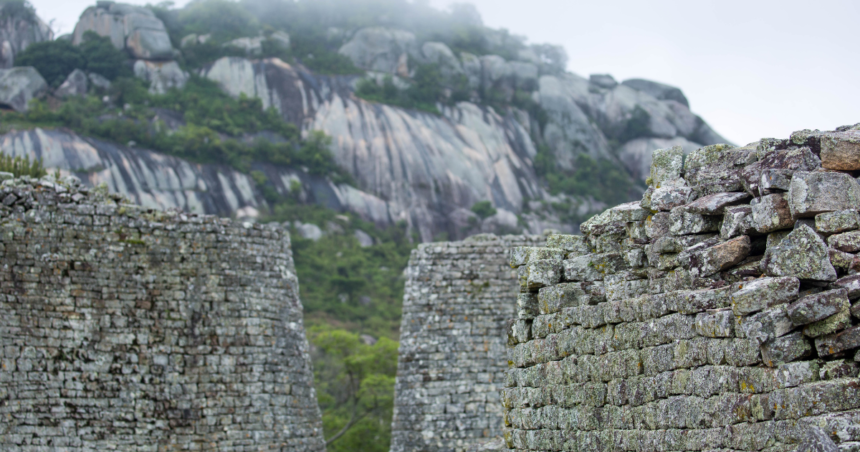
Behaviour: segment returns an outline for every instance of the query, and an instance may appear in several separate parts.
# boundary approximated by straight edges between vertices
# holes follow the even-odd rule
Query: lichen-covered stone
[[[860,184],[848,174],[832,172],[797,172],[793,176],[789,192],[788,201],[792,214],[795,218],[804,217],[812,217],[821,213],[860,208]]]
[[[698,335],[714,338],[724,338],[733,337],[734,333],[735,317],[730,309],[711,313],[701,313],[697,314],[694,325],[695,330]]]
[[[835,333],[842,330],[851,325],[850,311],[847,304],[844,309],[836,314],[824,319],[808,325],[803,329],[803,333],[805,336],[814,338]]]
[[[537,294],[529,292],[523,293],[517,294],[516,302],[517,312],[517,319],[528,320],[532,319],[540,314],[539,305]]]
[[[568,281],[601,281],[607,274],[611,274],[624,269],[626,266],[623,259],[619,254],[613,253],[606,253],[604,254],[595,254],[576,257],[567,259],[563,262],[564,272],[564,279]]]
[[[527,285],[529,290],[534,290],[539,288],[556,284],[561,280],[562,274],[562,270],[561,259],[544,259],[532,260],[528,264],[528,276]]]
[[[772,248],[778,246],[793,230],[781,230],[779,231],[775,231],[767,235],[766,240],[766,249]]]
[[[854,263],[857,258],[855,255],[831,248],[829,251],[829,257],[830,261],[834,268],[841,269],[846,271],[850,269],[854,264]]]
[[[693,152],[688,156],[685,162],[685,178],[691,186],[720,186],[719,191],[738,191],[742,188],[739,174],[739,170],[745,165],[753,162],[756,157],[754,148],[745,147],[739,148],[724,144],[719,144],[704,147]]]
[[[849,302],[847,296],[847,290],[843,289],[837,289],[806,296],[790,304],[788,308],[788,316],[796,326],[801,326],[825,319],[849,308]]]
[[[664,181],[677,179],[682,176],[684,164],[684,154],[683,150],[679,145],[669,149],[658,149],[653,152],[649,181],[649,185],[659,189]]]
[[[832,248],[845,252],[852,253],[860,251],[860,231],[852,231],[830,236],[827,241]]]
[[[770,276],[791,276],[802,279],[825,281],[835,281],[837,276],[836,272],[829,260],[828,248],[823,239],[808,224],[798,224],[792,232],[776,246],[767,249],[762,263],[765,273]]]
[[[860,347],[860,324],[846,329],[838,333],[825,336],[815,339],[815,346],[819,356],[823,357]]]
[[[564,308],[592,304],[596,304],[596,300],[584,289],[582,283],[563,283],[540,289],[537,296],[539,305],[540,314],[548,314],[558,312]]]
[[[735,315],[746,315],[779,305],[789,303],[797,298],[801,281],[794,277],[780,277],[776,278],[762,278],[749,282],[735,284],[736,291],[731,295],[732,307]]]
[[[860,275],[851,275],[839,279],[832,284],[836,287],[840,287],[846,289],[849,300],[854,300],[860,298]]]
[[[751,203],[752,211],[752,225],[759,233],[768,233],[777,230],[791,228],[794,224],[794,220],[784,195],[780,194],[771,194],[754,201]]]
[[[733,192],[729,193],[717,193],[705,196],[694,201],[686,205],[686,210],[691,213],[706,215],[718,215],[723,214],[726,208],[743,202],[747,200],[751,197],[749,194],[741,192]]]
[[[579,235],[551,234],[546,238],[546,246],[549,248],[555,248],[563,250],[569,254],[587,254],[589,251],[587,241],[585,236]]]
[[[748,236],[742,236],[708,247],[703,247],[700,249],[685,251],[684,256],[679,256],[679,260],[686,269],[690,270],[693,275],[702,277],[709,276],[732,267],[748,256],[750,252],[750,240]]]
[[[655,189],[651,195],[651,209],[659,211],[671,211],[673,208],[685,205],[692,192],[691,188],[683,186],[666,186]]]
[[[789,170],[770,169],[766,169],[761,172],[760,184],[759,182],[758,190],[761,195],[764,195],[776,192],[787,192],[790,188],[790,183],[793,172]]]
[[[818,427],[813,426],[809,428],[803,440],[794,452],[840,452],[839,448],[827,434],[825,431]]]
[[[723,220],[720,229],[720,237],[725,240],[742,235],[748,235],[756,231],[752,223],[752,208],[749,206],[736,206],[734,207],[727,207],[724,212]]]
[[[545,248],[533,247],[514,247],[509,252],[509,264],[511,268],[517,268],[527,264],[532,261],[550,259],[559,261],[564,258],[567,253],[562,249],[549,247]]]
[[[669,229],[670,233],[674,235],[685,235],[719,231],[722,220],[721,216],[709,216],[691,213],[687,212],[683,207],[676,207],[670,213],[671,223]]]
[[[645,220],[645,230],[648,237],[654,239],[669,234],[670,228],[672,223],[671,214],[668,212],[659,212],[649,216]]]
[[[819,159],[814,155],[809,147],[801,147],[767,152],[760,160],[747,166],[741,170],[741,178],[746,191],[756,196],[765,195],[764,189],[779,188],[780,183],[779,176],[800,171],[813,171],[821,166]],[[766,173],[768,178],[766,182],[769,187],[764,187],[762,181]],[[787,179],[791,179],[790,175]]]
[[[815,216],[815,227],[819,232],[827,234],[834,234],[853,230],[860,229],[860,213],[855,209],[850,210],[844,210],[819,214]]]
[[[776,338],[761,345],[762,359],[763,363],[769,367],[775,367],[781,364],[788,363],[807,356],[811,353],[812,347],[808,340],[807,341],[799,331],[785,336]]]
[[[740,326],[745,338],[754,340],[761,344],[782,336],[790,332],[794,327],[791,321],[786,314],[786,305],[782,305],[769,309],[744,318],[741,321]]]
[[[828,169],[846,171],[860,170],[860,131],[847,131],[845,132],[835,132],[822,134],[820,140],[822,166]]]
[[[623,230],[626,223],[644,220],[650,213],[641,207],[638,202],[631,202],[614,207],[592,217],[581,225],[580,229],[583,234],[596,235],[600,235],[609,232]]]
[[[858,376],[858,371],[860,367],[857,362],[841,359],[839,360],[825,362],[821,367],[819,373],[819,378],[822,380],[826,380],[842,378],[854,378]]]

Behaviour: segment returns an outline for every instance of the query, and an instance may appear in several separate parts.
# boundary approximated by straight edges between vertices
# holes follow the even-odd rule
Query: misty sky
[[[527,36],[531,42],[546,42],[564,45],[569,55],[569,70],[583,76],[593,73],[610,73],[619,81],[629,78],[646,78],[681,87],[690,101],[691,108],[728,139],[740,145],[764,137],[787,137],[792,131],[804,128],[832,129],[836,126],[860,122],[860,56],[857,48],[856,23],[860,16],[860,2],[853,0],[824,0],[816,2],[793,0],[767,1],[745,0],[649,0],[582,1],[570,0],[470,0],[482,14],[485,24],[494,28],[506,28],[516,34]],[[72,30],[79,14],[95,0],[31,0],[42,18],[53,22],[61,34]],[[444,9],[451,0],[429,0],[431,4]]]

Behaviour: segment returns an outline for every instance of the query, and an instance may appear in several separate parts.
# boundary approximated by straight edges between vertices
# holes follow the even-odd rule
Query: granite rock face
[[[16,67],[9,69],[0,69],[0,106],[8,107],[20,112],[26,111],[30,100],[44,93],[48,87],[46,82],[42,76],[32,67]]]
[[[74,69],[68,76],[62,84],[55,90],[54,94],[59,97],[82,96],[86,96],[89,82],[87,74],[80,69]]]
[[[732,450],[736,451],[851,450],[860,442],[860,387],[857,382],[860,337],[859,278],[831,265],[830,252],[854,253],[855,216],[860,204],[851,194],[835,190],[857,182],[849,173],[813,172],[805,165],[779,169],[790,184],[745,192],[745,176],[772,167],[774,153],[803,157],[825,133],[797,133],[789,140],[766,140],[741,148],[711,146],[692,152],[679,168],[670,156],[679,152],[656,151],[650,180],[652,193],[669,181],[681,180],[692,189],[689,200],[666,213],[648,209],[643,219],[632,215],[627,205],[610,209],[581,225],[585,237],[575,241],[593,245],[570,251],[563,258],[564,276],[557,284],[518,285],[518,299],[538,299],[538,312],[517,312],[508,335],[509,368],[502,396],[505,412],[505,439],[508,450],[591,451],[640,450]],[[604,298],[584,298],[584,284],[603,286]],[[647,261],[622,260],[610,266],[610,256],[638,255],[645,254]],[[566,236],[550,236],[547,243],[574,242]],[[521,260],[511,260],[520,275],[526,267]],[[714,234],[714,224],[723,225],[720,235]],[[530,250],[530,255],[544,255],[539,248]]]
[[[81,187],[73,177],[60,181],[53,178],[5,180],[0,187],[0,308],[5,313],[0,320],[3,416],[0,422],[0,449],[7,450],[223,450],[227,451],[264,450],[325,451],[321,418],[314,390],[308,343],[304,334],[302,309],[288,233],[279,227],[260,226],[212,217],[148,211],[102,189]]]
[[[72,44],[79,45],[83,40],[84,34],[88,31],[95,31],[98,35],[110,38],[115,48],[128,51],[132,58],[147,60],[172,60],[175,53],[166,29],[161,20],[148,8],[109,1],[99,1],[97,6],[89,7],[82,13],[73,33]]]
[[[406,271],[407,277],[404,298],[391,447],[391,452],[472,450],[501,434],[503,425],[502,405],[498,395],[503,387],[507,363],[505,357],[506,320],[515,316],[518,310],[525,316],[539,314],[537,297],[526,297],[518,301],[516,272],[511,269],[510,262],[521,262],[527,266],[537,263],[559,261],[564,253],[560,250],[531,253],[544,243],[544,237],[478,235],[461,242],[421,244],[413,253]],[[516,331],[524,325],[514,323],[508,327]],[[519,250],[510,256],[509,249]]]
[[[133,70],[136,77],[150,83],[149,92],[155,94],[165,94],[170,88],[182,89],[189,79],[189,74],[181,69],[176,61],[156,61],[136,60],[133,66]]]
[[[7,69],[13,67],[15,56],[24,50],[30,45],[35,43],[53,40],[54,35],[49,25],[36,16],[28,13],[16,13],[10,12],[16,5],[4,2],[0,7],[0,69]]]

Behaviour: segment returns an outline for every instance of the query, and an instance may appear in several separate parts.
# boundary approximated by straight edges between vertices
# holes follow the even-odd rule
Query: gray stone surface
[[[792,216],[787,200],[783,194],[771,194],[760,198],[752,203],[752,226],[760,233],[767,233],[782,229],[789,229],[793,227],[795,221]]]
[[[350,58],[356,66],[367,70],[399,75],[405,77],[409,75],[408,62],[408,55],[415,52],[416,43],[414,34],[407,31],[375,27],[361,29],[354,35],[352,39],[341,47],[338,52]]]
[[[518,247],[535,247],[543,244],[544,237],[503,236],[480,236],[459,242],[421,244],[413,253],[408,266],[404,300],[391,446],[391,451],[466,451],[502,434],[503,414],[499,393],[504,386],[507,363],[505,355],[505,330],[511,331],[515,341],[524,341],[531,337],[532,318],[539,316],[537,292],[518,294],[518,284],[510,264],[509,250]],[[506,321],[519,313],[521,318],[507,326]]]
[[[860,184],[848,174],[835,172],[796,172],[792,178],[788,199],[793,217],[813,217],[818,214],[849,209],[857,209],[860,204]]]
[[[55,90],[55,95],[59,97],[84,96],[88,93],[88,77],[81,69],[76,69],[71,72],[64,82]]]
[[[735,285],[736,290],[732,295],[732,302],[733,310],[736,315],[744,315],[756,312],[775,306],[792,302],[798,297],[800,282],[796,277],[780,277],[778,278],[760,278],[750,282],[739,283]]]
[[[788,316],[796,326],[806,325],[827,318],[849,308],[849,302],[847,297],[848,291],[845,289],[837,289],[830,291],[809,295],[794,302],[788,307]]]
[[[856,170],[860,169],[860,131],[856,130],[851,131],[828,133],[822,135],[820,140],[822,167],[834,170]]]
[[[175,61],[169,61],[165,62],[157,61],[136,60],[133,66],[133,70],[136,77],[150,83],[149,92],[155,94],[164,94],[172,88],[181,89],[185,86],[190,76],[187,72],[183,71]]]
[[[829,260],[828,248],[823,239],[816,233],[812,227],[806,224],[798,224],[790,234],[777,245],[767,250],[762,264],[765,272],[770,276],[786,276],[791,275],[801,279],[828,281],[835,281],[838,275]]]
[[[235,222],[215,217],[153,211],[133,205],[101,188],[95,190],[47,177],[38,181],[6,180],[0,186],[0,198],[15,197],[0,208],[0,326],[0,400],[0,450],[123,450],[146,451],[175,450],[274,450],[323,451],[322,422],[315,395],[308,343],[304,334],[302,310],[288,233],[280,228]]]
[[[46,91],[48,87],[46,82],[34,67],[15,67],[10,69],[0,69],[0,106],[8,107],[20,112],[25,112],[28,108],[30,100],[41,95]]]
[[[147,60],[169,60],[174,58],[174,50],[166,29],[161,20],[148,8],[109,1],[104,1],[86,9],[81,15],[75,27],[72,39],[73,44],[78,45],[82,42],[87,31],[93,31],[101,36],[108,37],[116,49],[126,49],[132,58]]]
[[[832,234],[844,232],[852,230],[860,229],[860,213],[856,210],[844,210],[819,214],[815,218],[815,226],[817,231],[826,234]]]
[[[15,56],[34,43],[54,40],[54,35],[50,26],[38,17],[20,13],[14,2],[5,2],[0,5],[0,69],[7,69],[13,67]]]

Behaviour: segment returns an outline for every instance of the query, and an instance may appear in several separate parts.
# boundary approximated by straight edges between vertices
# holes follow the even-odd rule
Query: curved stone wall
[[[510,362],[503,393],[506,447],[518,450],[568,451],[795,450],[808,431],[819,446],[804,450],[860,450],[860,381],[857,377],[860,343],[860,194],[860,126],[827,133],[798,131],[787,140],[765,140],[745,147],[707,146],[685,157],[680,147],[656,152],[647,191],[641,203],[622,204],[582,224],[583,236],[550,236],[546,248],[524,247],[512,249],[510,264],[518,268],[520,309],[509,330]]]
[[[502,428],[502,407],[499,396],[507,365],[505,357],[505,323],[516,311],[516,278],[507,261],[507,250],[512,246],[537,246],[543,244],[543,237],[479,235],[460,242],[422,244],[413,252],[407,270],[407,280],[405,288],[391,448],[392,452],[433,451],[461,451],[500,435]]]
[[[280,229],[234,223],[224,219],[147,211],[99,191],[81,187],[72,180],[59,184],[50,177],[39,181],[6,180],[0,187],[0,387],[0,450],[208,450],[231,451],[265,450],[324,451],[321,418],[317,404],[288,234]]]

